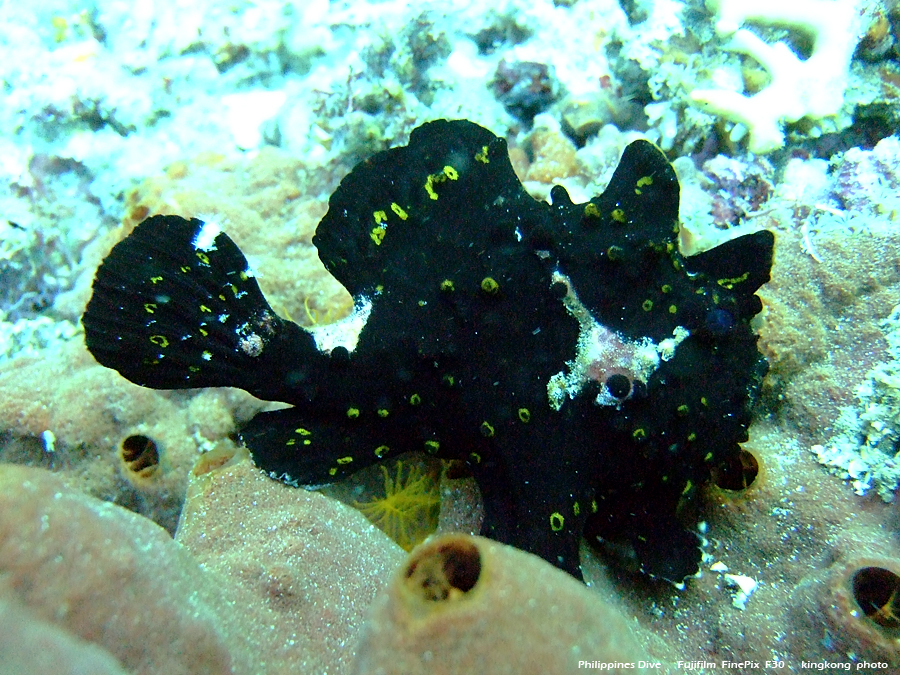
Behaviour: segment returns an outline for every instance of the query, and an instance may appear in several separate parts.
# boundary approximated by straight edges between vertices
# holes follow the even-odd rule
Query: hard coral
[[[718,14],[716,31],[720,36],[732,38],[725,48],[750,55],[770,74],[771,80],[768,86],[750,96],[723,88],[695,90],[690,97],[708,110],[741,125],[732,134],[734,138],[743,131],[749,131],[749,150],[760,154],[770,152],[785,145],[781,125],[809,117],[816,120],[835,115],[842,106],[850,62],[857,39],[855,11],[857,0],[797,0],[787,3],[776,0],[707,0],[707,6]],[[804,61],[784,42],[767,43],[756,34],[739,26],[748,22],[766,25],[785,26],[809,32],[815,37],[811,55]]]

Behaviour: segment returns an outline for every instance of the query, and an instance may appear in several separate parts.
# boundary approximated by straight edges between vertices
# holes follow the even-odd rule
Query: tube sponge
[[[851,58],[858,39],[856,0],[707,0],[707,6],[718,15],[715,32],[722,37],[732,36],[725,48],[749,55],[769,73],[771,81],[764,89],[750,96],[726,89],[697,89],[690,97],[708,111],[738,123],[749,131],[749,150],[760,155],[784,146],[783,123],[793,123],[804,117],[819,119],[837,114],[843,102]],[[767,43],[754,33],[740,26],[747,22],[798,29],[813,36],[812,54],[804,61],[784,42]]]
[[[433,539],[415,549],[394,575],[388,587],[373,603],[353,671],[357,675],[372,673],[412,675],[440,673],[446,675],[488,672],[497,675],[559,674],[584,672],[578,661],[622,662],[624,669],[608,668],[605,672],[643,672],[641,667],[659,664],[643,654],[626,619],[591,590],[538,557],[488,539],[450,533]]]
[[[250,672],[249,663],[239,665],[231,655],[233,645],[222,625],[230,606],[218,586],[161,527],[125,509],[87,497],[67,488],[59,478],[43,470],[12,465],[0,465],[0,567],[4,590],[26,607],[35,620],[52,624],[77,644],[94,643],[120,664],[125,671],[136,674],[207,675]]]

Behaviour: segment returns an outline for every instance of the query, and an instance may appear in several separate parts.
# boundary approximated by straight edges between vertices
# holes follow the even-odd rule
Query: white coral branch
[[[751,96],[725,89],[703,89],[692,91],[691,98],[709,111],[738,123],[749,132],[749,150],[759,154],[770,152],[784,145],[782,124],[796,121],[804,117],[819,119],[837,114],[842,104],[851,58],[859,36],[856,30],[857,0],[753,0],[707,0],[707,6],[718,14],[716,29],[720,36],[732,36],[725,49],[747,54],[757,61],[771,76],[769,86]],[[815,40],[809,59],[803,60],[784,42],[767,43],[754,33],[740,26],[747,22],[796,28],[811,34]]]

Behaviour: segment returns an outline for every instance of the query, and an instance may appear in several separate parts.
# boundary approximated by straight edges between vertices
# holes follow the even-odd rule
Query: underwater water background
[[[409,548],[409,530],[478,532],[484,508],[472,480],[457,480],[435,461],[405,457],[386,474],[377,468],[319,494],[285,488],[252,469],[235,436],[258,413],[273,406],[235,388],[159,391],[138,387],[96,362],[86,348],[81,320],[97,269],[112,247],[151,214],[174,214],[216,222],[240,247],[275,313],[316,331],[354,314],[353,298],[325,269],[311,240],[335,190],[354,166],[378,152],[406,144],[413,129],[436,119],[470,119],[508,142],[511,165],[529,194],[542,201],[560,184],[578,204],[604,191],[628,143],[643,137],[662,149],[680,182],[680,248],[686,257],[761,229],[775,233],[774,266],[753,326],[768,365],[740,462],[687,491],[677,517],[703,537],[702,575],[679,588],[638,572],[635,552],[614,542],[581,551],[588,598],[555,572],[494,549],[478,548],[485,563],[522,572],[503,577],[509,604],[473,594],[471,623],[483,627],[433,651],[450,672],[471,672],[453,658],[491,646],[497,658],[520,658],[546,673],[584,670],[569,653],[582,644],[586,663],[630,662],[634,652],[568,638],[570,650],[536,654],[540,626],[564,597],[598,621],[611,609],[624,616],[641,659],[676,672],[800,670],[890,672],[900,664],[900,517],[896,497],[900,467],[900,10],[895,0],[808,0],[801,20],[786,24],[774,2],[747,18],[747,2],[572,0],[486,3],[386,2],[58,2],[0,3],[0,483],[0,673],[89,672],[412,672],[429,664],[385,657],[385,649],[422,655],[428,648],[376,613],[406,556],[352,506],[408,504],[393,534]],[[798,119],[775,124],[783,144],[755,154],[751,97],[783,82],[796,61]],[[765,64],[766,47],[727,49],[739,24],[768,46],[781,43],[783,60]],[[748,96],[731,114],[713,112],[695,94],[709,89]],[[830,80],[801,66],[814,55],[844,49]],[[829,4],[852,11],[852,26],[829,25]],[[824,87],[834,108],[823,115],[808,104]],[[499,613],[519,616],[519,630],[507,632]],[[728,12],[739,19],[729,33],[719,23]],[[728,317],[713,315],[715,330],[729,330]]]

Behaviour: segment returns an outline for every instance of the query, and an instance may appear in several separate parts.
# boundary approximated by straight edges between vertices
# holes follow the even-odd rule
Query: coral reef
[[[850,62],[857,41],[856,0],[794,0],[788,4],[775,0],[708,0],[707,5],[717,13],[716,31],[719,36],[731,38],[725,48],[750,55],[770,74],[770,82],[759,91],[749,96],[726,89],[698,89],[692,92],[691,98],[713,112],[742,125],[732,130],[732,138],[737,141],[743,133],[749,133],[748,149],[755,153],[767,153],[785,145],[781,125],[807,117],[818,119],[835,115],[843,105],[843,93],[846,88]],[[813,42],[810,55],[803,60],[784,42],[767,43],[756,34],[739,26],[748,22],[797,28],[811,33]]]
[[[888,360],[877,363],[866,375],[865,381],[856,388],[856,394],[859,402],[856,407],[845,407],[835,426],[838,433],[824,444],[817,444],[811,447],[820,462],[842,477],[851,480],[856,494],[863,495],[872,487],[886,503],[894,501],[894,494],[900,482],[900,373],[900,305],[897,305],[882,324],[888,345],[887,352]]]
[[[739,123],[704,111],[690,97],[699,88],[766,96],[771,76],[752,54],[727,51],[724,35],[751,29],[764,56],[781,43],[786,58],[774,68],[798,67],[824,43],[802,29],[743,19],[716,36],[717,13],[698,0],[508,0],[500,3],[412,3],[347,0],[220,2],[89,3],[77,9],[67,0],[36,3],[0,3],[0,77],[6,85],[0,116],[0,426],[2,562],[0,592],[0,675],[142,672],[120,655],[142,649],[159,662],[172,657],[167,628],[204,625],[174,637],[225,650],[235,673],[348,672],[367,606],[403,553],[358,514],[323,497],[284,489],[252,470],[229,437],[266,405],[235,389],[166,393],[141,390],[97,366],[84,349],[79,321],[96,267],[112,246],[151,212],[184,213],[219,222],[245,251],[277,313],[307,326],[326,324],[351,310],[350,296],[322,270],[310,241],[328,196],[355,161],[407,140],[411,128],[435,118],[472,118],[507,139],[513,166],[530,194],[548,202],[557,182],[579,203],[604,190],[628,142],[647,137],[667,152],[680,181],[681,252],[687,256],[761,228],[777,233],[775,262],[755,327],[770,367],[748,444],[678,503],[680,518],[697,523],[706,543],[703,573],[680,590],[638,576],[633,552],[611,545],[580,552],[589,591],[630,619],[638,643],[668,642],[672,661],[716,662],[716,672],[760,672],[772,658],[797,671],[801,659],[855,670],[866,659],[889,664],[866,673],[897,669],[896,584],[900,514],[890,475],[876,481],[875,464],[887,470],[897,438],[893,307],[900,296],[900,191],[900,13],[897,0],[858,0],[854,29],[861,41],[852,59],[843,54],[831,100],[844,99],[836,115],[777,121],[767,134],[786,144],[763,158],[749,155]],[[442,476],[439,531],[480,532],[484,501],[473,479]],[[103,607],[114,613],[113,630],[135,627],[127,645],[94,624],[89,635],[67,621]],[[383,473],[376,466],[366,481],[336,484],[344,502],[367,502],[383,494]],[[179,537],[195,552],[187,555],[147,521],[80,495],[85,493],[139,512],[174,533],[187,489],[190,498]],[[509,111],[491,85],[500,70],[517,89]],[[57,480],[37,471],[9,474],[6,462],[50,469]],[[725,660],[758,662],[760,669],[721,667]],[[823,450],[837,465],[824,468],[811,448]],[[710,7],[750,7],[725,0]],[[66,558],[37,557],[52,548]],[[186,615],[196,599],[202,616]],[[728,326],[718,313],[709,326]],[[784,2],[779,11],[810,4]]]
[[[0,426],[5,438],[0,458],[55,467],[70,474],[70,480],[90,494],[126,505],[174,531],[184,493],[184,480],[198,453],[210,450],[263,406],[241,392],[225,391],[174,398],[156,394],[133,396],[129,384],[109,380],[85,351],[73,322],[23,316],[0,327],[0,345],[11,357],[0,372],[0,388],[4,393],[0,409]],[[323,209],[318,200],[303,196],[303,164],[269,148],[247,162],[230,160],[218,154],[206,154],[189,162],[174,162],[166,172],[145,181],[131,190],[124,200],[125,216],[121,227],[85,246],[81,267],[95,267],[117,237],[131,228],[151,210],[163,212],[178,209],[217,216],[246,247],[255,265],[266,265],[269,272],[260,282],[272,299],[277,311],[307,325],[335,320],[348,310],[351,298],[323,269],[310,242],[317,217]],[[158,447],[161,468],[146,480],[129,471],[118,456],[124,439],[136,434],[150,438]],[[80,315],[89,294],[91,277],[78,276],[71,289],[53,299],[54,313]],[[55,452],[48,452],[39,441],[47,431],[55,436]],[[296,257],[292,263],[272,254],[289,250]],[[12,253],[7,264],[17,264],[18,253]],[[19,289],[20,298],[27,302],[28,293]],[[43,266],[34,273],[46,279]],[[14,245],[18,240],[3,239],[4,243]],[[64,227],[65,236],[77,236]],[[41,258],[40,251],[27,254]],[[54,262],[53,255],[41,265]]]
[[[879,663],[890,668],[900,668],[900,625],[897,602],[900,567],[897,562],[896,550],[885,552],[866,548],[861,551],[853,551],[851,547],[857,542],[850,538],[841,549],[842,555],[827,570],[815,572],[804,578],[796,585],[789,606],[799,638],[812,639],[820,635],[831,650],[840,653],[852,653],[859,662]]]

